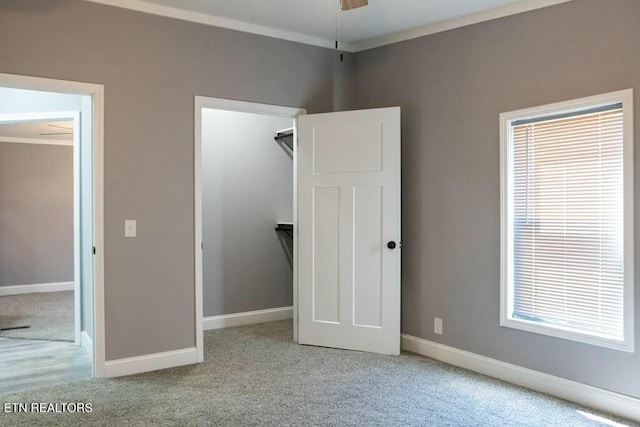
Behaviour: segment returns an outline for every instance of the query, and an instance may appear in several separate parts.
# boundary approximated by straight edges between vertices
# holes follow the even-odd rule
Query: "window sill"
[[[633,353],[634,349],[633,339],[628,338],[624,341],[588,334],[560,326],[541,324],[537,322],[511,318],[503,318],[500,322],[500,326],[553,337],[606,348],[621,351]]]

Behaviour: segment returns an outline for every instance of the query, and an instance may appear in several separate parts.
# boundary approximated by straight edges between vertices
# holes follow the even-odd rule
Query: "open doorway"
[[[268,215],[259,215],[260,222],[246,223],[248,230],[236,227],[245,219],[263,210],[262,201],[278,199],[272,189],[292,191],[291,224],[277,224],[280,219],[272,214],[270,222],[285,231],[287,225],[293,239],[293,283],[288,313],[293,319],[293,340],[302,344],[392,354],[400,353],[400,193],[400,107],[392,107],[306,115],[301,110],[242,102],[196,97],[195,133],[196,337],[198,357],[202,361],[203,330],[276,320],[274,310],[245,311],[202,318],[203,289],[222,288],[212,300],[216,304],[224,303],[229,294],[243,304],[267,301],[264,291],[271,288],[269,268],[262,264],[274,251],[260,251],[268,247],[267,240],[259,237],[267,227]],[[258,143],[241,156],[225,154],[247,144],[246,138],[254,134],[252,116],[275,116],[293,121],[293,129],[289,131],[262,130],[257,137],[269,134],[271,142],[290,134],[293,165],[293,172],[287,184],[274,184],[270,176],[273,169],[265,169],[267,156],[260,153],[267,143]],[[238,288],[226,279],[228,269],[237,269],[244,278]],[[211,308],[205,294],[204,309]],[[213,266],[213,272],[207,277],[208,266]],[[216,152],[208,157],[211,145]],[[240,242],[245,250],[235,250]]]
[[[195,189],[196,259],[196,334],[198,361],[203,361],[203,330],[266,321],[292,318],[295,306],[295,266],[293,262],[294,186],[293,126],[295,117],[306,112],[301,109],[211,98],[196,97]]]
[[[80,245],[79,212],[79,162],[74,161],[79,153],[79,112],[0,115],[0,228],[2,232],[0,239],[0,337],[4,338],[81,343],[81,282],[76,271],[80,266],[76,260],[79,256]]]
[[[81,344],[82,304],[80,249],[79,144],[80,111],[0,115],[0,245],[0,349],[11,350],[12,354],[47,353],[53,351],[72,356],[74,361],[65,371],[65,376],[74,380],[91,377],[91,349],[74,348]],[[41,372],[47,368],[39,365],[41,360],[25,356],[17,360],[24,363],[14,363],[7,371],[12,374],[3,381],[2,390],[16,390],[31,382],[25,379],[17,380],[16,375],[22,375],[37,369]]]
[[[97,85],[0,74],[0,147],[3,165],[0,187],[0,255],[0,350],[6,357],[0,358],[0,374],[5,392],[104,375],[102,260],[102,204],[101,177],[102,87]]]

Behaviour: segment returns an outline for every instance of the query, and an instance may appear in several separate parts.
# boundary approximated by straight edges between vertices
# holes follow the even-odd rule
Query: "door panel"
[[[298,336],[300,344],[306,344],[393,354],[400,354],[400,248],[388,249],[387,241],[399,242],[400,236],[400,108],[390,108],[299,116],[297,123],[297,206]]]
[[[336,323],[340,321],[339,296],[339,281],[340,253],[335,250],[339,243],[340,188],[336,187],[328,188],[313,188],[313,228],[327,231],[314,236],[313,245],[313,268],[312,275],[313,297],[313,321],[318,322],[329,322]]]
[[[327,173],[351,173],[380,171],[382,167],[382,123],[333,123],[320,123],[313,129],[313,145],[314,173],[320,174]],[[335,156],[336,152],[340,152],[340,156]],[[350,144],[344,144],[347,140]]]
[[[354,206],[353,222],[354,226],[353,240],[354,244],[354,273],[353,282],[354,296],[353,307],[354,315],[353,324],[359,326],[381,327],[382,313],[381,299],[382,295],[382,187],[372,187],[368,188],[354,188],[353,194]]]

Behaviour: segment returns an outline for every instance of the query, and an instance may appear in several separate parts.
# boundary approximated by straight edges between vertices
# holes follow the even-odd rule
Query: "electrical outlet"
[[[434,320],[434,333],[440,335],[442,335],[442,329],[443,325],[442,323],[442,319],[440,318],[435,317]]]

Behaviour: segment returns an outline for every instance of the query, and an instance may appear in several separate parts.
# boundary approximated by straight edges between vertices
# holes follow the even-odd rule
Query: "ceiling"
[[[73,121],[31,121],[29,122],[7,123],[0,124],[0,142],[10,142],[41,143],[52,144],[59,143],[63,146],[73,142]]]
[[[339,0],[179,0],[87,0],[94,2],[106,4],[228,28],[321,46],[333,47],[336,36],[336,29],[342,27],[342,40],[346,51],[357,51],[470,24],[565,2],[572,0],[369,0],[368,6],[343,12],[339,10]]]

